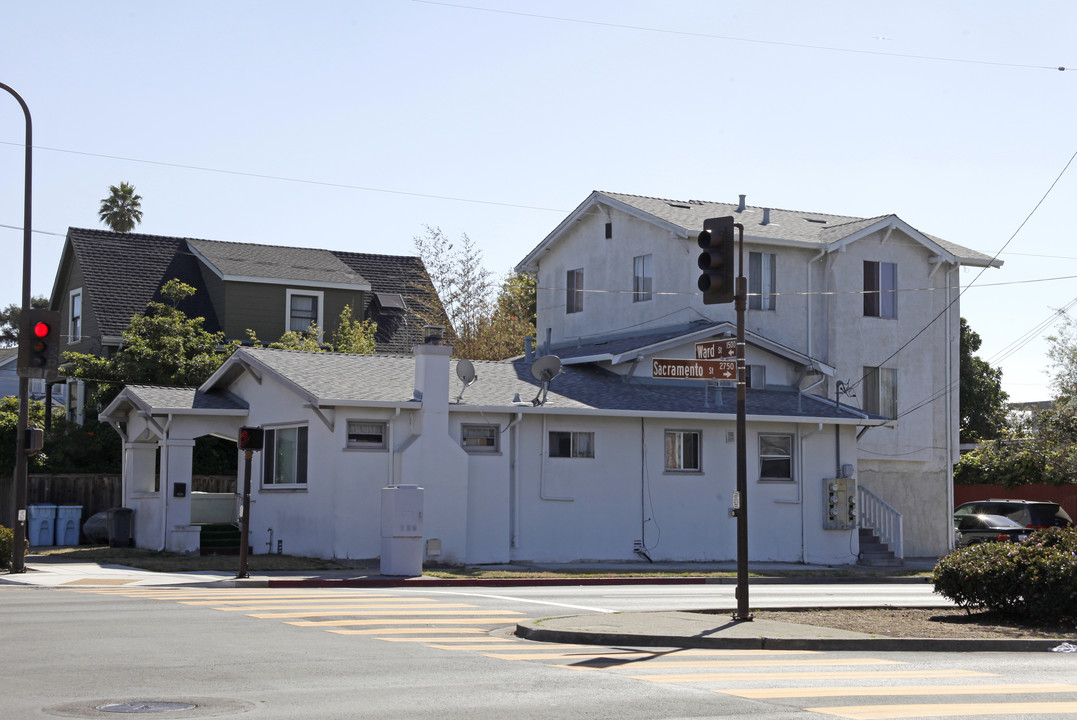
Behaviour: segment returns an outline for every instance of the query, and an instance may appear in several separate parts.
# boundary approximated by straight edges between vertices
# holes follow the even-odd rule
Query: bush
[[[1034,533],[1027,541],[1021,543],[1001,542],[979,544],[958,550],[941,560],[935,568],[932,579],[935,591],[966,609],[986,609],[1016,616],[1035,622],[1077,622],[1077,528],[1052,528]]]
[[[12,530],[0,525],[0,569],[4,569],[9,568],[13,558],[14,534]]]

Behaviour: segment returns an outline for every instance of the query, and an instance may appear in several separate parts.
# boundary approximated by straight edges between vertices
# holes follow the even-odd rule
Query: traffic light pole
[[[29,406],[29,378],[20,374],[18,385],[19,400],[16,439],[14,482],[12,503],[15,513],[13,532],[13,549],[10,573],[25,573],[25,549],[27,534],[27,483],[28,455],[25,442],[28,424]],[[29,109],[22,97],[10,86],[0,82],[0,88],[14,96],[23,110],[25,118],[24,210],[23,227],[22,311],[26,312],[31,306],[31,270],[32,146],[32,124]],[[20,343],[27,339],[20,337]]]
[[[737,512],[737,609],[733,616],[733,621],[751,621],[753,617],[749,609],[748,568],[748,521],[746,427],[746,376],[745,353],[745,315],[747,299],[747,279],[744,273],[744,228],[742,224],[734,223],[739,235],[738,275],[735,280],[736,340],[737,381],[736,430],[736,489],[739,501]]]

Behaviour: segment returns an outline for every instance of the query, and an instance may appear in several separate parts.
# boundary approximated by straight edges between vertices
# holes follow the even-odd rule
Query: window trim
[[[758,482],[791,483],[796,481],[794,459],[794,436],[790,433],[758,433]],[[766,460],[787,460],[789,469],[789,477],[764,476],[764,464]],[[784,438],[788,444],[788,454],[764,454],[764,438]]]
[[[776,254],[763,252],[751,251],[749,255],[748,282],[748,309],[752,310],[775,311],[777,294],[776,285]],[[764,284],[764,275],[766,275],[766,281]],[[764,273],[765,268],[768,272]]]
[[[570,269],[566,273],[566,314],[570,314],[582,312],[583,308],[584,272],[583,268]]]
[[[307,423],[289,423],[265,428],[265,448],[262,452],[262,466],[261,489],[265,491],[304,491],[308,488],[309,465],[309,429]],[[278,450],[277,441],[279,431],[296,430],[296,448],[293,472],[295,478],[293,482],[276,482],[274,479],[276,475]]]
[[[344,449],[348,451],[384,451],[388,449],[388,422],[384,420],[373,420],[358,418],[351,418],[346,420],[345,425],[345,444]],[[361,441],[351,439],[351,424],[357,424],[376,425],[380,427],[382,440],[379,442]]]
[[[653,254],[648,254],[633,257],[633,289],[632,302],[638,302],[649,301],[653,299]]]
[[[487,455],[497,455],[501,454],[500,440],[500,425],[489,423],[461,423],[460,437],[461,446],[467,454]],[[475,431],[480,430],[489,432],[492,445],[467,445],[468,431]]]
[[[548,430],[546,450],[548,458],[559,458],[574,459],[578,458],[593,459],[596,457],[595,446],[595,431]],[[555,435],[569,435],[569,454],[554,454],[553,449],[553,440]],[[589,436],[589,448],[590,454],[581,454],[580,447],[580,440],[582,436]],[[558,446],[560,449],[560,442]]]
[[[318,328],[318,342],[322,342],[322,336],[324,332],[324,291],[294,288],[287,288],[286,293],[285,322],[285,332],[292,332],[292,300],[294,296],[309,297],[313,297],[317,299],[317,306],[315,322]],[[306,328],[304,330],[295,332],[306,332]]]
[[[690,474],[698,475],[703,473],[702,464],[702,431],[697,429],[666,428],[663,434],[663,451],[664,473],[675,474],[681,475]],[[684,436],[695,436],[694,456],[695,467],[685,467]],[[670,466],[669,442],[672,435],[679,439],[677,449],[679,451],[681,467]]]
[[[897,263],[864,260],[864,290],[863,313],[865,317],[875,317],[883,319],[897,319]]]
[[[83,289],[80,287],[69,291],[68,319],[68,337],[67,344],[74,344],[80,342],[82,334],[84,314]],[[76,297],[78,304],[78,315],[75,314],[75,309]]]

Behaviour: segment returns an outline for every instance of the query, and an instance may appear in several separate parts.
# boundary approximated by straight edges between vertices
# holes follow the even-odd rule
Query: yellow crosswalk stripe
[[[405,609],[400,609],[400,605],[389,603],[380,602],[376,604],[354,603],[331,605],[313,605],[309,603],[275,606],[263,605],[247,606],[243,605],[215,607],[210,608],[224,612],[248,612],[278,610],[302,610],[308,608],[317,608],[317,611],[346,610],[356,612],[323,612],[328,615],[376,614],[381,611],[386,611],[385,614],[401,614],[405,613],[426,614],[437,612],[441,609],[478,608],[472,604],[425,604]],[[312,615],[313,611],[302,615]],[[282,618],[288,614],[278,614]],[[490,612],[481,610],[474,610],[478,612]]]
[[[500,618],[499,621],[517,620],[522,613],[512,611],[466,610],[435,610],[403,609],[401,610],[376,610],[319,611],[275,613],[252,613],[250,617],[266,619],[280,619],[308,617],[369,616],[367,615],[388,616],[450,615],[469,615],[473,614],[514,616]]]
[[[485,635],[480,637],[379,637],[374,639],[390,642],[407,643],[420,643],[449,644],[454,643],[469,644],[465,646],[487,649],[492,645],[505,645],[519,643],[523,644],[527,643],[517,638],[506,637],[502,638]],[[447,632],[442,629],[438,629],[438,632]]]
[[[705,673],[654,675],[630,675],[629,678],[661,683],[722,682],[772,680],[824,680],[857,678],[880,679],[918,678],[925,679],[987,677],[997,677],[997,674],[966,670],[951,669],[949,670],[881,670],[851,671],[831,670],[809,671]],[[577,669],[570,666],[556,666]]]
[[[181,600],[180,604],[195,606],[228,605],[256,602],[262,605],[274,607],[284,607],[299,602],[318,605],[326,603],[339,603],[346,602],[358,605],[364,605],[368,603],[382,603],[431,605],[438,602],[431,598],[418,598],[414,597],[404,598],[360,596],[320,596],[322,597],[254,598],[226,598],[206,600]]]
[[[644,662],[655,669],[701,667],[729,668],[734,667],[784,667],[809,665],[816,666],[846,666],[889,665],[904,664],[897,661],[872,658],[844,659],[823,659],[813,658],[791,659],[754,659],[720,660],[708,658],[701,658],[690,660],[669,660],[656,657],[648,653],[635,653],[625,652],[621,654],[614,653],[594,654],[555,653],[535,653],[528,655],[516,655],[500,658],[496,655],[488,655],[493,658],[519,660],[579,660],[579,664],[600,668],[626,666],[639,670]]]
[[[740,697],[747,699],[776,699],[834,697],[905,696],[1015,694],[1031,694],[1077,692],[1077,685],[1055,684],[1017,684],[1011,685],[935,685],[881,686],[815,687],[789,688],[723,689],[717,689],[712,692]]]
[[[462,627],[433,629],[425,627],[393,627],[389,628],[381,627],[354,630],[341,630],[327,629],[327,632],[349,635],[402,635],[426,633],[434,632],[467,635],[469,641],[474,640],[476,635],[485,635],[488,631],[482,628],[470,628]],[[378,637],[379,640],[390,640],[393,638]],[[298,625],[301,623],[287,623],[286,624]]]
[[[805,708],[809,711],[850,720],[894,720],[904,718],[954,717],[965,717],[981,715],[1021,716],[1039,714],[1060,714],[1077,713],[1077,702],[1020,702],[1018,703],[970,703],[852,706],[825,708]]]

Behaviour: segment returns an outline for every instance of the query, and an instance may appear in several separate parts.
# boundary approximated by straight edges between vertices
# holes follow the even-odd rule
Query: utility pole
[[[29,377],[20,372],[18,383],[19,400],[16,438],[14,483],[12,503],[15,513],[13,553],[10,572],[15,573],[25,572],[25,549],[27,533],[27,483],[28,454],[26,447],[29,407]],[[23,238],[22,312],[26,313],[31,307],[31,271],[32,145],[32,124],[29,109],[22,97],[10,86],[0,82],[0,87],[15,97],[22,109],[25,117],[25,156]],[[27,342],[28,338],[20,337],[20,343]]]

